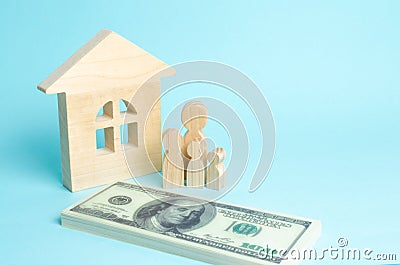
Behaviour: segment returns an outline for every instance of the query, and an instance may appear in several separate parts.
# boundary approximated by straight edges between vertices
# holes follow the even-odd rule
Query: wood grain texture
[[[218,190],[222,189],[226,184],[226,180],[225,167],[222,161],[223,161],[226,155],[226,154],[223,148],[216,148],[207,155],[208,160],[209,162],[209,166],[207,167],[206,180],[206,184],[207,188],[211,189]]]
[[[39,89],[47,94],[58,93],[58,101],[63,182],[66,187],[72,191],[76,191],[128,178],[132,176],[140,176],[161,170],[161,144],[160,77],[174,74],[174,70],[156,58],[117,34],[107,30],[102,30],[38,86]],[[120,128],[121,124],[129,124],[128,129],[135,130],[129,136],[135,140],[122,145]],[[111,128],[105,130],[106,148],[100,150],[96,148],[96,129]],[[128,111],[121,113],[119,107],[120,99],[128,103]],[[97,117],[98,110],[104,106],[103,117]]]
[[[189,101],[183,108],[181,114],[181,120],[184,127],[188,129],[184,136],[184,142],[182,148],[182,152],[185,157],[190,158],[187,152],[189,144],[193,141],[199,141],[204,140],[206,136],[202,130],[207,123],[208,119],[208,111],[205,105],[198,101]]]
[[[175,75],[175,70],[166,64],[126,39],[111,31],[107,30],[102,30],[98,34],[82,47],[63,64],[38,85],[39,89],[47,94],[61,93],[64,92],[68,94],[91,92],[97,93],[97,91],[102,89],[111,90],[118,88],[137,86],[153,77],[155,81],[164,76]]]
[[[162,139],[165,151],[164,154],[163,166],[162,170],[163,176],[163,188],[167,188],[184,187],[184,165],[183,158],[181,154],[181,148],[183,140],[182,136],[178,129],[167,129],[163,134]]]
[[[193,141],[189,143],[187,153],[191,158],[188,164],[186,171],[186,182],[188,187],[200,188],[204,188],[205,182],[206,164],[203,158],[207,151],[207,145],[204,145],[205,141]]]

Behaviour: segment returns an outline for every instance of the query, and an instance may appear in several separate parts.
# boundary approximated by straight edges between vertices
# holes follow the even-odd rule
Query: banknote
[[[249,262],[256,264],[288,264],[284,255],[293,248],[301,249],[314,243],[320,233],[320,223],[314,220],[289,216],[216,201],[207,201],[200,198],[190,197],[164,190],[144,187],[127,182],[118,182],[111,185],[90,197],[64,210],[61,215],[63,226],[97,234],[188,257],[216,264],[249,264]]]

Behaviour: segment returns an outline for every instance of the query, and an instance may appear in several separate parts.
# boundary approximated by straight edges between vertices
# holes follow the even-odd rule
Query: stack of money
[[[320,234],[320,225],[319,221],[274,213],[218,202],[213,202],[156,189],[143,187],[126,182],[117,182],[100,191],[92,196],[64,210],[61,215],[62,225],[67,227],[100,235],[183,256],[214,264],[296,264],[298,260],[288,259],[287,255],[293,250],[301,250],[311,247]]]

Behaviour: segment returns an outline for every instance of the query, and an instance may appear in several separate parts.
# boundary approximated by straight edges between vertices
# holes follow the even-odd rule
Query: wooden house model
[[[76,191],[114,181],[147,174],[159,171],[161,167],[161,147],[160,92],[160,78],[175,74],[174,70],[161,61],[112,31],[103,30],[82,47],[63,64],[38,85],[38,89],[47,94],[57,94],[60,134],[63,184],[71,191]]]

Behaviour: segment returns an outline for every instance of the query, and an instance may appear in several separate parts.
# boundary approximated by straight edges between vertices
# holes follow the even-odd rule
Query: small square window
[[[115,151],[114,144],[114,128],[112,127],[108,127],[106,128],[97,129],[96,132],[96,146],[98,154],[105,154],[110,153]]]
[[[121,144],[125,146],[126,147],[138,147],[138,124],[135,122],[133,123],[124,124],[120,125],[120,134]]]

